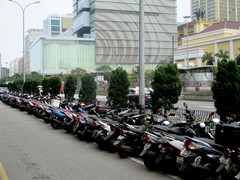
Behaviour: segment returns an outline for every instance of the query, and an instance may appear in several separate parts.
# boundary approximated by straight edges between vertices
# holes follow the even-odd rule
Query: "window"
[[[51,20],[51,25],[60,25],[60,20]]]

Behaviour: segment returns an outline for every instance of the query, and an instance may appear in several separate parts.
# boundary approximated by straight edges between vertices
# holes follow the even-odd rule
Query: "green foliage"
[[[110,80],[110,84],[108,90],[108,94],[107,98],[108,100],[108,104],[113,108],[121,107],[125,107],[127,106],[128,98],[127,96],[129,92],[129,89],[130,83],[128,79],[128,75],[126,71],[123,68],[119,67],[116,70],[112,71],[111,77]]]
[[[17,83],[18,85],[22,85],[23,83],[23,78],[22,74],[19,74],[18,73],[14,74],[11,78],[10,76],[9,81],[11,81]]]
[[[153,80],[154,76],[154,70],[146,70],[145,73],[145,85],[148,87],[152,86],[151,85],[151,81]]]
[[[235,60],[237,65],[240,65],[240,55],[238,55]]]
[[[223,51],[221,48],[218,53],[215,54],[216,58],[217,57],[222,61],[227,61],[229,58],[229,51]]]
[[[109,81],[110,80],[112,68],[108,65],[103,65],[101,66],[97,68],[96,67],[96,71],[103,72],[104,76],[104,80]]]
[[[25,82],[23,86],[23,93],[28,93],[32,94],[39,93],[39,91],[38,87],[39,83],[37,81],[31,80],[32,81],[29,80]]]
[[[42,80],[42,75],[37,72],[31,72],[31,74],[26,75],[26,81],[36,81],[39,85]]]
[[[88,72],[84,69],[80,68],[77,68],[73,70],[72,69],[71,74],[74,75],[81,76],[87,73]]]
[[[218,63],[218,71],[214,80],[211,88],[213,93],[213,98],[215,101],[215,106],[217,110],[217,112],[220,116],[223,121],[225,117],[226,117],[231,114],[240,114],[240,108],[239,110],[240,102],[240,70],[239,68],[233,60],[227,62],[223,61],[222,61]]]
[[[168,108],[172,108],[174,104],[178,102],[181,92],[182,86],[179,75],[179,72],[176,65],[170,64],[162,66],[161,66],[156,69],[154,73],[154,77],[152,83],[151,83],[153,91],[155,91],[151,94],[152,100],[152,104],[153,110],[155,113],[157,109],[161,107]]]
[[[55,76],[51,76],[53,77],[47,77],[43,79],[42,84],[43,93],[46,94],[50,93],[53,96],[57,96],[59,94],[61,85],[61,81],[59,77]]]
[[[205,52],[205,53],[202,58],[203,62],[206,62],[206,65],[213,65],[214,63],[214,57],[212,52],[207,53],[209,52]]]
[[[65,96],[65,97],[69,99],[73,98],[73,97],[75,93],[77,82],[77,80],[75,76],[73,75],[68,75],[66,78],[67,80],[65,84],[64,90]]]
[[[16,92],[20,92],[21,88],[21,85],[19,83],[13,82],[12,83],[8,83],[7,88],[8,86],[9,91]]]
[[[97,87],[94,75],[92,74],[86,74],[81,77],[82,83],[82,88],[81,88],[79,93],[80,99],[81,100],[88,103],[92,102],[96,97],[96,91]]]
[[[97,66],[96,71],[103,72],[111,72],[112,70],[112,68],[108,65],[103,65],[98,67]]]

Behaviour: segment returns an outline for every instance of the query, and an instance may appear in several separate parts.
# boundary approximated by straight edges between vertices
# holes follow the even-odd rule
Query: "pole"
[[[26,80],[25,75],[25,9],[23,9],[23,53],[22,51],[23,55],[22,62],[22,67],[23,79],[23,83],[25,83],[25,78]]]
[[[187,59],[186,57],[187,63],[187,67],[189,67],[189,50],[188,37],[188,19],[192,17],[190,16],[185,16],[182,18],[185,18],[187,22]]]
[[[139,7],[140,11],[139,16],[139,50],[139,79],[140,77],[139,84],[139,106],[140,110],[144,110],[145,108],[145,95],[144,90],[145,84],[144,67],[144,55],[145,57],[144,48],[144,0],[138,0],[140,1],[140,5]]]
[[[175,46],[174,45],[174,36],[172,36],[172,64],[174,64],[174,50]]]
[[[25,81],[25,11],[27,8],[28,7],[31,5],[37,4],[41,2],[40,1],[36,1],[32,3],[27,4],[24,8],[20,3],[19,3],[15,1],[11,0],[9,0],[9,1],[14,3],[18,5],[21,8],[22,12],[23,16],[22,14],[23,22],[23,33],[22,31],[23,35],[23,45],[22,56],[23,54],[22,61],[22,66],[23,80],[23,84]]]

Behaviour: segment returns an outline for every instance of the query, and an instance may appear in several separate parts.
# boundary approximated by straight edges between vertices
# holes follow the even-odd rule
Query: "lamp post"
[[[23,82],[25,82],[25,11],[27,8],[28,7],[31,5],[37,4],[41,2],[40,1],[36,1],[32,3],[30,3],[23,7],[21,4],[15,1],[11,0],[9,0],[9,1],[14,3],[18,5],[21,9],[23,14],[23,26],[22,24],[23,28],[22,26],[23,30],[23,49],[22,54],[23,54],[22,65],[23,71],[22,69],[23,73]]]
[[[145,54],[144,51],[144,16],[144,0],[139,0],[139,35],[139,80],[139,106],[140,110],[144,110],[145,108],[145,99],[144,94],[145,96],[144,90],[145,84],[144,67],[145,60],[144,59]]]
[[[184,16],[183,18],[186,20],[187,24],[187,67],[189,67],[189,50],[188,37],[188,19],[192,18],[190,17],[192,16]]]

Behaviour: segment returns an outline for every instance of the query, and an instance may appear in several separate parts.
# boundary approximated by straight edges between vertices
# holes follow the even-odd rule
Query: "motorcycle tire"
[[[102,137],[99,137],[95,140],[97,144],[100,149],[105,150],[106,148],[106,144],[103,139]]]
[[[118,150],[118,154],[120,158],[127,158],[129,156],[129,152],[123,149],[124,148],[119,148]]]
[[[146,167],[150,170],[155,171],[159,169],[159,168],[156,162],[157,157],[157,153],[156,153],[152,151],[147,151],[145,155],[144,154],[143,159],[145,167]]]
[[[57,123],[55,122],[51,122],[51,127],[55,129],[58,129],[59,127]]]

